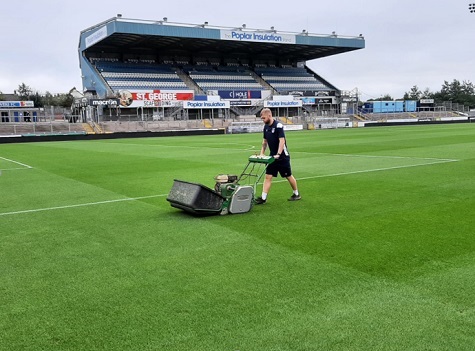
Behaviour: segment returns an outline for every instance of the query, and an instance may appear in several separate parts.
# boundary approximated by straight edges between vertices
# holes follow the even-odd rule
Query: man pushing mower
[[[265,204],[272,184],[272,179],[279,174],[283,177],[287,179],[293,191],[292,196],[287,200],[294,201],[302,199],[299,193],[296,179],[292,174],[290,159],[290,155],[287,147],[283,124],[273,118],[271,110],[265,107],[261,112],[261,119],[265,124],[263,130],[263,140],[260,155],[263,156],[268,146],[269,146],[270,154],[274,159],[275,161],[267,166],[263,187],[262,196],[255,199],[255,204]]]

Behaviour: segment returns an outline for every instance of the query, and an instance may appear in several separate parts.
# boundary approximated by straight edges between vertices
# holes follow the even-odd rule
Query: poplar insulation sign
[[[248,41],[249,42],[274,43],[285,44],[296,44],[296,36],[289,34],[273,33],[251,32],[240,31],[220,30],[220,38],[223,40]]]

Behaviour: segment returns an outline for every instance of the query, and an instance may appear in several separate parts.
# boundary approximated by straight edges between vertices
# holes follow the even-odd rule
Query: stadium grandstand
[[[80,32],[78,52],[82,83],[82,89],[73,88],[69,93],[75,98],[71,111],[57,111],[52,108],[38,108],[33,101],[5,101],[0,104],[1,119],[0,136],[19,137],[25,136],[84,135],[130,132],[146,132],[195,129],[212,130],[217,129],[229,132],[245,132],[261,130],[262,122],[256,117],[264,107],[271,108],[275,116],[292,128],[332,128],[349,125],[352,111],[357,111],[357,96],[348,96],[308,66],[308,61],[365,48],[364,36],[344,36],[333,34],[313,34],[304,30],[298,33],[269,29],[251,29],[244,24],[237,27],[214,26],[207,23],[193,24],[171,22],[164,18],[160,20],[128,19],[118,15]]]
[[[91,110],[90,106],[96,107],[98,116],[103,116],[102,121],[139,117],[141,121],[177,123],[183,121],[210,119],[213,126],[220,120],[252,120],[263,107],[274,109],[276,116],[288,118],[314,114],[324,115],[327,111],[341,112],[341,91],[306,65],[307,61],[364,48],[365,42],[362,36],[317,35],[303,31],[299,33],[277,31],[273,27],[267,30],[247,28],[245,24],[238,27],[218,27],[207,24],[187,24],[170,22],[166,18],[154,21],[122,18],[118,16],[86,29],[80,33],[79,56],[85,98],[76,100],[76,113],[83,119],[90,118],[100,121]]]

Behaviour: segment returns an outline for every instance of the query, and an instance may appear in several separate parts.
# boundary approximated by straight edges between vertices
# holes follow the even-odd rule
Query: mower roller
[[[167,199],[173,207],[183,210],[189,213],[197,215],[236,214],[249,212],[254,204],[254,196],[258,183],[264,174],[268,165],[275,161],[272,156],[253,155],[248,158],[248,162],[244,169],[240,175],[220,174],[214,177],[215,181],[214,190],[204,185],[175,179]]]

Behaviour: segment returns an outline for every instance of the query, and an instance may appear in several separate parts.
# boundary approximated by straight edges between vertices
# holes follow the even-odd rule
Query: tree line
[[[377,99],[370,99],[374,101],[410,100],[433,99],[437,103],[448,102],[457,103],[471,108],[475,108],[475,85],[469,81],[460,81],[455,79],[451,82],[445,80],[440,91],[432,92],[427,88],[423,91],[415,84],[409,91],[404,94],[403,98],[399,99],[394,99],[389,95],[387,94]]]
[[[427,88],[422,91],[416,84],[400,99],[394,99],[388,94],[376,99],[371,99],[368,101],[381,101],[404,100],[434,99],[436,103],[448,102],[457,103],[471,108],[475,108],[475,85],[469,81],[461,81],[454,79],[451,83],[445,80],[440,91],[432,92]],[[16,93],[21,101],[33,101],[36,107],[53,106],[59,106],[67,108],[71,107],[74,101],[73,96],[68,93],[58,94],[54,95],[48,92],[41,94],[22,82],[18,87]],[[2,92],[0,92],[0,100],[4,100]]]
[[[35,107],[56,106],[67,108],[71,107],[74,101],[74,99],[72,95],[68,93],[62,93],[54,95],[47,91],[45,94],[41,94],[33,89],[29,86],[24,83],[21,83],[15,92],[18,97],[20,101],[33,101]],[[3,92],[0,92],[0,100],[4,100]]]

